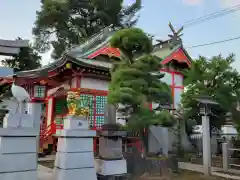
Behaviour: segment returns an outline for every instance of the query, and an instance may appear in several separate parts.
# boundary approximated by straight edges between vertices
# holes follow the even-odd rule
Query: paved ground
[[[38,179],[41,180],[54,180],[53,177],[53,173],[52,169],[47,168],[43,166],[39,165],[38,168]]]

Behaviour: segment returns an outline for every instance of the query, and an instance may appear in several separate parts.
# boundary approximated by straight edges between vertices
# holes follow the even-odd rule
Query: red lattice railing
[[[49,139],[47,138],[55,134],[56,132],[56,125],[57,124],[53,123],[51,124],[45,129],[41,131],[40,136],[40,147],[44,144],[45,140]]]

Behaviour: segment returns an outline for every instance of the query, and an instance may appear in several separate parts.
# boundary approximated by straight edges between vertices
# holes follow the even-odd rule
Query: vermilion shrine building
[[[56,143],[57,138],[54,137],[62,127],[63,118],[67,115],[66,99],[65,96],[67,93],[58,86],[64,84],[69,85],[72,90],[81,92],[81,98],[86,98],[90,99],[90,127],[99,131],[101,126],[104,122],[104,107],[107,102],[108,86],[110,79],[110,74],[109,70],[111,67],[110,57],[119,60],[120,52],[116,49],[109,47],[108,41],[114,32],[107,28],[105,30],[94,36],[85,43],[77,47],[73,48],[66,53],[58,60],[42,68],[29,71],[17,72],[18,77],[16,83],[24,87],[29,93],[33,102],[44,102],[45,106],[45,113],[42,119],[41,126],[41,137],[40,144],[43,149],[47,149]],[[181,94],[183,91],[183,75],[181,72],[182,69],[187,68],[192,64],[189,56],[183,47],[181,43],[173,47],[171,45],[170,41],[166,41],[155,45],[153,53],[163,59],[162,64],[164,68],[160,70],[165,73],[164,81],[169,84],[172,90],[173,102],[173,107],[177,107],[180,102]],[[12,82],[12,77],[5,78],[0,78],[0,86],[10,86]]]

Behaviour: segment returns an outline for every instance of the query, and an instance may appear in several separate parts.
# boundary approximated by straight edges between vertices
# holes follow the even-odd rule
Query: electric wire
[[[196,19],[190,20],[184,23],[183,22],[183,27],[185,28],[199,24],[213,19],[219,18],[226,15],[236,12],[240,10],[240,4],[229,8],[226,8],[220,11],[217,11],[213,13],[200,17]]]
[[[188,49],[200,47],[212,45],[223,43],[236,40],[240,39],[240,35],[239,37],[232,38],[219,41],[212,42],[198,45],[194,45],[194,46],[187,47]]]
[[[191,20],[185,22],[182,26],[185,28],[187,28],[207,21],[219,18],[232,13],[236,12],[240,10],[240,4],[237,5],[223,9],[201,17]],[[188,49],[200,47],[213,45],[221,43],[223,43],[240,39],[240,37],[234,37],[236,38],[232,38],[224,40],[212,42],[198,45],[194,45],[194,46],[187,47]],[[156,36],[155,35],[151,35],[151,37],[155,39]]]
[[[186,28],[196,25],[197,25],[204,22],[211,20],[216,19],[229,14],[236,12],[240,10],[240,4],[238,5],[237,5],[223,9],[212,13],[198,18],[187,21],[180,26]],[[155,39],[156,39],[157,35],[151,34],[151,37]]]

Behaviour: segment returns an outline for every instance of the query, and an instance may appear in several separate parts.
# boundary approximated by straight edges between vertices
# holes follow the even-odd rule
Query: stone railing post
[[[75,179],[90,180],[97,180],[96,171],[94,167],[93,141],[93,137],[96,135],[96,131],[92,130],[88,130],[88,121],[84,117],[78,116],[68,116],[64,121],[64,128],[59,135],[57,151],[55,163],[54,174],[56,180],[70,180]]]
[[[208,175],[207,176],[211,175],[211,159],[212,159],[211,155],[211,151],[210,134],[210,130],[209,117],[207,116],[202,116],[202,121],[203,135],[202,139],[203,153],[203,163],[204,175]]]
[[[228,147],[229,149],[229,144],[227,143],[222,143],[222,156],[223,160],[222,158],[223,166],[223,170],[224,172],[228,172],[229,164],[229,156],[230,158],[229,154],[229,150]]]
[[[33,125],[33,119],[30,115],[26,114],[16,113],[17,114],[9,113],[4,119],[3,128],[0,129],[0,179],[3,180],[28,180],[26,179],[36,180],[38,179],[37,172],[37,145],[36,147],[38,131]]]

